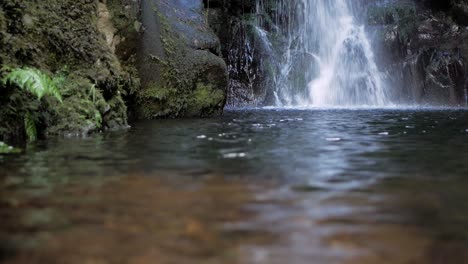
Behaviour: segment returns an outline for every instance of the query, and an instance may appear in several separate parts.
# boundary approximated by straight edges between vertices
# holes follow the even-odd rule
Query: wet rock
[[[380,14],[391,18],[384,20],[376,20],[374,15],[369,22],[374,25],[383,25],[382,39],[383,53],[380,57],[391,58],[387,61],[383,60],[380,63],[386,70],[393,87],[403,87],[394,96],[400,99],[402,103],[417,103],[443,105],[465,105],[467,96],[468,62],[468,46],[467,41],[468,29],[452,17],[452,9],[456,6],[455,1],[415,1],[416,5],[385,6]],[[403,10],[414,9],[411,13]]]
[[[220,55],[220,43],[218,38],[209,27],[202,0],[196,1],[178,0],[174,1],[146,0],[142,2],[142,19],[144,31],[140,41],[139,68],[142,79],[142,88],[137,97],[137,114],[139,118],[146,118],[196,116],[204,117],[221,114],[226,100],[227,80],[227,67]]]
[[[468,26],[468,3],[466,2],[464,2],[464,3],[460,1],[459,3],[455,3],[452,8],[453,18],[454,16],[455,21],[461,25],[466,26]]]
[[[230,1],[222,0],[214,1],[210,0],[208,13],[210,25],[221,40],[221,50],[228,66],[229,76],[229,86],[227,104],[231,106],[261,105],[274,101],[271,87],[274,87],[273,78],[277,65],[274,61],[276,53],[272,52],[270,44],[266,42],[267,34],[275,34],[275,31],[267,32],[261,29],[256,25],[260,15],[256,13],[256,7],[257,1],[251,0],[240,0]],[[204,7],[208,7],[207,0]]]

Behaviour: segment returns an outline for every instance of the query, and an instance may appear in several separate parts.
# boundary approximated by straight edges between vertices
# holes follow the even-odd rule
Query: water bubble
[[[410,129],[416,128],[415,127],[411,125],[407,125],[406,127],[405,125],[405,128]]]
[[[197,139],[204,139],[208,136],[204,135],[201,135],[197,136]]]

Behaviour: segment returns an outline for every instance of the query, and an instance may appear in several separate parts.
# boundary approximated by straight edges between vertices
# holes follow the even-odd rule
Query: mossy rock
[[[63,94],[64,103],[42,102],[40,122],[41,134],[51,135],[64,134],[73,135],[84,134],[94,131],[127,127],[127,108],[124,102],[124,97],[136,92],[139,88],[139,80],[136,68],[131,66],[135,59],[129,54],[123,62],[107,43],[98,24],[99,17],[98,6],[98,1],[90,0],[52,0],[45,3],[34,1],[7,0],[0,2],[0,65],[15,68],[24,66],[33,67],[50,74],[64,74],[67,82],[60,89]],[[17,116],[9,114],[5,117],[13,123],[1,134],[9,134],[6,138],[19,138],[22,130],[21,125],[13,125],[15,119],[21,119],[23,108],[16,108]],[[116,13],[126,12],[125,5],[119,5],[116,0],[108,3],[112,5],[112,11]],[[92,86],[97,91],[95,99],[91,99],[89,95]],[[124,23],[125,17],[115,16],[118,23]],[[12,95],[8,88],[0,96]],[[121,32],[123,39],[126,32]],[[0,116],[5,116],[0,109]],[[5,103],[6,98],[0,98]],[[128,23],[134,24],[134,20]]]
[[[178,1],[147,0],[142,3],[143,19],[145,31],[142,37],[142,45],[139,53],[142,88],[137,95],[137,101],[138,117],[148,119],[166,117],[172,118],[177,117],[205,117],[221,114],[226,100],[226,93],[228,80],[227,75],[227,67],[222,58],[218,56],[220,49],[219,40],[210,28],[207,23],[202,3],[197,1],[190,2]],[[208,100],[205,96],[210,95],[214,96],[215,100]]]

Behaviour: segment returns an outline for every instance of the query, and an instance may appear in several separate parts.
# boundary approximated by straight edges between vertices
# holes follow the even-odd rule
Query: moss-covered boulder
[[[36,109],[39,132],[44,135],[83,135],[93,131],[127,127],[127,109],[123,97],[131,91],[136,90],[139,84],[137,75],[120,62],[115,52],[118,45],[114,38],[117,32],[113,25],[113,18],[108,4],[117,1],[93,0],[51,0],[46,2],[29,0],[3,0],[0,4],[0,67],[18,68],[27,67],[36,68],[51,76],[61,75],[65,80],[59,88],[63,98],[63,104],[45,99],[36,107],[37,100],[11,85],[0,84],[0,121],[0,139],[19,138],[24,132],[24,126],[21,117],[24,111],[32,107]],[[124,9],[125,5],[115,5],[116,8]],[[11,98],[21,98],[20,102]]]
[[[206,15],[202,0],[192,1],[175,0],[171,1],[151,0],[142,0],[141,7],[144,32],[141,37],[138,57],[142,88],[137,95],[135,103],[138,117],[148,119],[162,117],[203,117],[221,114],[226,100],[227,80],[227,67],[224,61],[220,56],[220,45],[218,37],[211,30],[206,19]]]

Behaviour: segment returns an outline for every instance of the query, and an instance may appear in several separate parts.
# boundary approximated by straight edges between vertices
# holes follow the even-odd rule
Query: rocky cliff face
[[[467,24],[468,6],[466,1],[440,1],[423,0],[419,1],[398,1],[382,6],[374,7],[369,10],[369,23],[377,27],[377,34],[380,34],[380,54],[381,60],[380,64],[384,70],[388,72],[388,77],[392,87],[396,88],[394,98],[402,103],[412,103],[438,105],[450,105],[455,106],[467,104],[468,74],[468,31]]]
[[[260,22],[263,16],[268,15],[259,13],[258,6],[264,1],[250,0],[205,0],[204,2],[209,14],[208,18],[211,27],[219,37],[221,41],[221,49],[223,57],[228,65],[229,79],[229,86],[227,100],[227,104],[234,107],[263,105],[267,102],[273,102],[272,93],[274,85],[274,74],[278,65],[275,61],[275,54],[269,44],[265,41],[267,32],[263,31],[260,26]]]
[[[423,104],[457,106],[467,104],[467,42],[468,7],[465,0],[450,0],[446,1],[426,0],[361,0],[356,2],[359,10],[363,10],[362,16],[357,18],[360,22],[367,23],[372,34],[381,70],[386,73],[388,85],[391,89],[393,102],[404,104]],[[210,25],[220,37],[223,55],[227,62],[230,76],[228,95],[228,105],[239,106],[273,104],[274,100],[273,90],[275,86],[281,85],[280,72],[281,59],[284,55],[287,30],[287,23],[295,23],[290,14],[284,14],[284,5],[299,5],[301,2],[272,0],[241,1],[211,0],[205,2],[205,6],[210,8]],[[306,87],[309,80],[302,80],[300,72],[314,64],[309,57],[299,56],[287,78],[294,81],[296,87]]]

